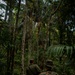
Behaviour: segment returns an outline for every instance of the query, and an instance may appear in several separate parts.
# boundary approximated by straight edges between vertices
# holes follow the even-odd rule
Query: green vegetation
[[[5,3],[0,3],[0,75],[25,75],[25,70],[26,68],[29,64],[29,60],[32,58],[34,58],[36,63],[43,69],[45,67],[43,66],[46,59],[51,59],[53,60],[55,65],[55,69],[54,70],[60,74],[58,75],[75,75],[75,12],[75,0],[24,0],[26,1],[20,0],[1,0]]]

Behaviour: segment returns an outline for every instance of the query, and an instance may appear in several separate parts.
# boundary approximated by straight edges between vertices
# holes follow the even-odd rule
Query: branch
[[[50,16],[48,20],[48,25],[49,23],[50,25],[50,21],[49,20],[51,20],[52,16],[56,13],[60,6],[63,0],[61,0],[59,4],[55,10]]]
[[[51,17],[56,13],[60,6],[63,0],[61,0],[59,4],[53,13],[52,13],[50,17]]]
[[[16,27],[17,29],[18,20],[20,8],[21,2],[21,0],[19,0],[18,9],[16,16]]]

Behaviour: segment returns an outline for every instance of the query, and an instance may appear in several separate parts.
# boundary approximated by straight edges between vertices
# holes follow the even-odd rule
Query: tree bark
[[[24,62],[24,58],[25,60],[24,56],[25,52],[24,54],[25,46],[26,33],[27,23],[27,6],[25,4],[25,11],[24,16],[25,18],[24,19],[23,30],[22,43],[22,48],[21,46],[22,54],[22,58],[21,62],[22,60],[21,65],[22,63],[21,68],[21,75],[25,75]]]
[[[10,40],[9,38],[10,42],[7,49],[7,75],[12,75],[11,70],[11,65],[12,55],[11,57],[12,51],[11,53],[12,47],[11,48],[12,42],[12,34],[11,36],[12,32],[11,28],[12,24],[12,3],[11,5],[12,1],[10,1],[9,10],[9,17],[8,21],[10,34]]]
[[[22,75],[25,75],[24,70],[24,56],[25,44],[26,32],[26,17],[25,15],[25,19],[23,27],[23,31],[22,44]]]

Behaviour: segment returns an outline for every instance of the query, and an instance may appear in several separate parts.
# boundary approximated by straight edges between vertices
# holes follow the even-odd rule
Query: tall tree
[[[21,47],[22,53],[22,58],[21,62],[22,60],[22,65],[21,70],[22,68],[21,73],[23,75],[25,75],[25,64],[24,66],[25,62],[24,63],[25,59],[24,57],[26,56],[24,56],[25,52],[25,43],[26,33],[27,21],[27,6],[25,2],[25,6],[24,19],[23,30],[22,43],[22,49]]]

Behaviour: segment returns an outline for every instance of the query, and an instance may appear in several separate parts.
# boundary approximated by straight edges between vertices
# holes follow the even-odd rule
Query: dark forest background
[[[47,59],[52,59],[54,62],[55,67],[55,71],[59,73],[59,75],[75,75],[75,0],[24,0],[2,0],[2,2],[0,2],[0,75],[25,75],[25,70],[26,68],[29,64],[29,60],[33,58],[38,65],[43,69],[44,67],[44,63],[46,60]]]

